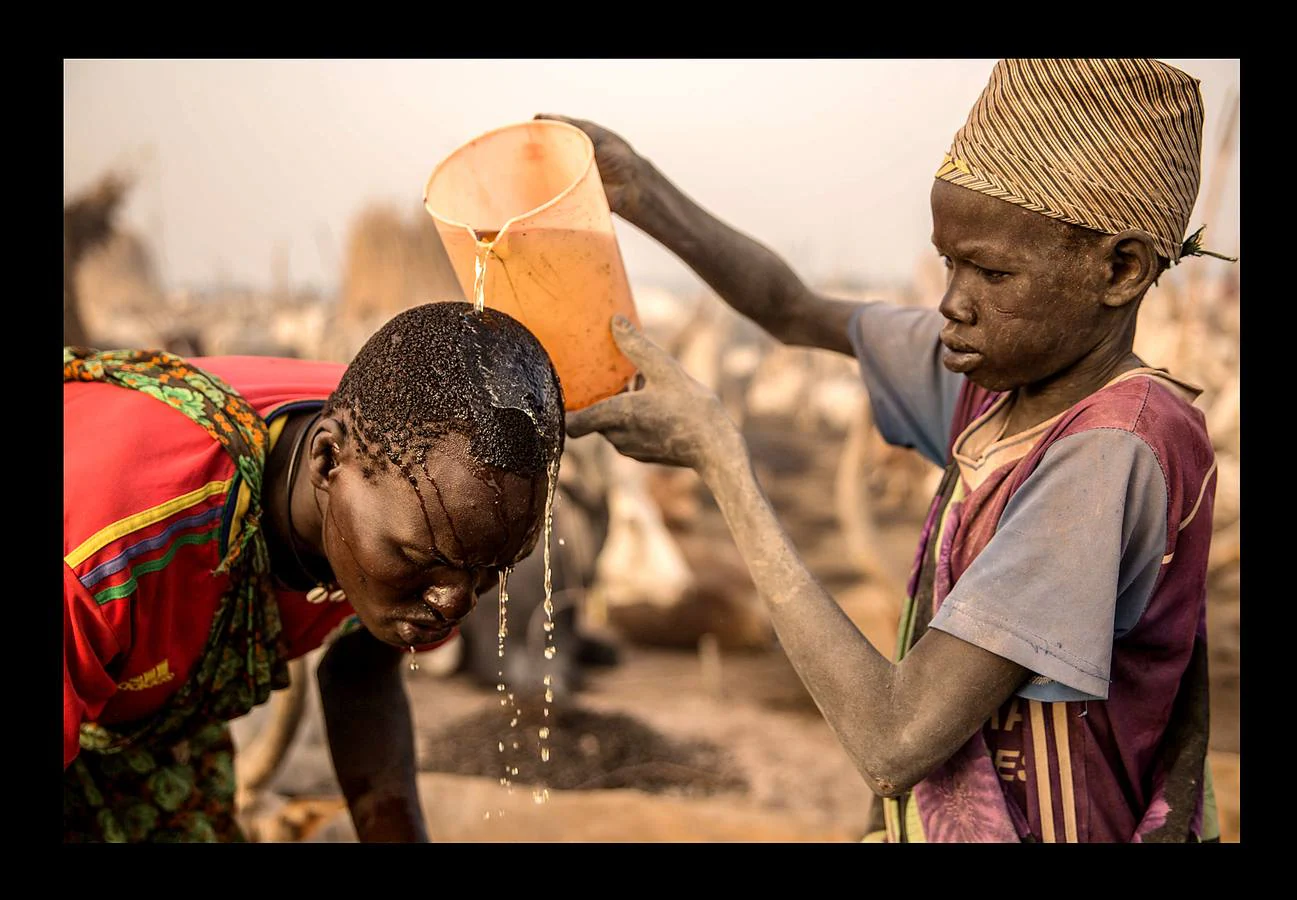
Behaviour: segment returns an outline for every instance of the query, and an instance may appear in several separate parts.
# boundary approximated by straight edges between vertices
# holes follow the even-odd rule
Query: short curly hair
[[[449,301],[424,304],[399,313],[378,330],[356,354],[322,411],[337,418],[355,440],[365,478],[394,465],[410,478],[423,464],[429,449],[450,432],[457,432],[469,439],[469,454],[475,462],[529,478],[546,471],[562,453],[564,442],[564,401],[561,385],[551,359],[536,337],[516,319],[489,307],[477,313],[471,303]]]

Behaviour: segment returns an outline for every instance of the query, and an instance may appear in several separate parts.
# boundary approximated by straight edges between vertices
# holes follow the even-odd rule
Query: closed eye
[[[449,566],[449,562],[434,551],[425,551],[403,545],[400,549],[402,557],[413,566],[420,569],[424,569],[437,566]]]

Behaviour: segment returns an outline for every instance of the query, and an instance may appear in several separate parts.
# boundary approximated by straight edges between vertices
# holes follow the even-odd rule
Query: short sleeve
[[[907,307],[876,301],[862,304],[849,320],[848,335],[858,359],[876,424],[884,439],[894,445],[911,447],[938,466],[946,465],[949,433],[963,377],[946,369],[942,362],[939,335],[945,320],[937,309]]]
[[[117,637],[102,615],[94,599],[85,589],[70,568],[64,564],[64,690],[63,713],[64,768],[70,765],[79,752],[80,731],[81,723],[95,721],[117,689],[115,680],[106,667],[121,650]]]
[[[1148,605],[1166,547],[1167,495],[1164,474],[1151,448],[1137,436],[1119,429],[1096,429],[1063,438],[1051,447],[1005,508],[993,538],[954,585],[929,625],[1014,661],[1038,674],[1018,693],[1029,699],[1055,701],[1107,698],[1113,641],[1136,623]]]

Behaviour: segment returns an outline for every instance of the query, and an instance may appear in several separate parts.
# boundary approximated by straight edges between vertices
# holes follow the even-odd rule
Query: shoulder
[[[169,566],[179,546],[197,545],[216,539],[235,470],[231,459],[205,429],[172,407],[144,393],[107,383],[65,383],[63,453],[63,533],[65,562],[86,590],[103,601],[103,592],[112,589],[114,597],[133,583],[132,575]]]
[[[235,468],[227,455],[206,430],[167,405],[144,394],[105,384],[76,385],[90,394],[64,406],[63,469],[65,543],[75,544],[119,520],[113,531],[125,533],[160,521],[197,504],[222,503]]]
[[[1204,496],[1208,496],[1216,466],[1215,452],[1202,411],[1193,404],[1197,388],[1159,374],[1148,375],[1136,373],[1095,392],[1068,411],[1053,430],[1050,443],[1081,437],[1094,446],[1114,443],[1094,441],[1094,436],[1103,433],[1128,435],[1147,447],[1148,454],[1155,462],[1165,488],[1170,520],[1184,515],[1190,506],[1196,509]],[[1110,465],[1106,457],[1101,464]]]
[[[1064,417],[1066,430],[1073,431],[1104,427],[1129,431],[1153,442],[1168,440],[1203,440],[1207,439],[1204,414],[1193,403],[1199,391],[1192,385],[1159,375],[1138,371],[1113,382],[1078,402]]]

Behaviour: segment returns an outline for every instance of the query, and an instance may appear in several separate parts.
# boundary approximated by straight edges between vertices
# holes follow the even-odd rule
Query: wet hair
[[[489,308],[477,313],[470,303],[450,301],[425,304],[402,311],[379,329],[356,354],[322,412],[337,417],[356,444],[365,478],[396,465],[408,478],[423,465],[428,451],[450,432],[458,432],[469,440],[469,455],[476,463],[530,478],[545,471],[561,455],[564,442],[564,402],[560,382],[548,354],[528,328],[506,314]]]

